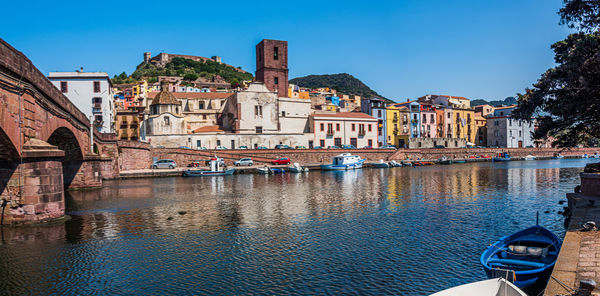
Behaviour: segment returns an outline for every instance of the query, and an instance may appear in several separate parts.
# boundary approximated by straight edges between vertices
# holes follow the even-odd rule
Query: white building
[[[89,117],[93,118],[94,124],[98,131],[106,133],[111,133],[115,132],[115,126],[114,93],[110,79],[107,73],[101,72],[81,72],[50,72],[48,77],[51,82],[80,110]]]
[[[527,121],[514,119],[507,116],[501,117],[487,117],[487,147],[503,147],[510,148],[533,147],[534,143],[532,136],[534,129],[534,125],[533,121]]]
[[[338,113],[316,113],[311,116],[311,124],[314,135],[314,140],[311,146],[319,146],[325,148],[329,146],[333,146],[352,145],[358,148],[369,146],[374,148],[378,147],[378,134],[377,129],[378,119],[364,113],[358,112],[340,112]]]

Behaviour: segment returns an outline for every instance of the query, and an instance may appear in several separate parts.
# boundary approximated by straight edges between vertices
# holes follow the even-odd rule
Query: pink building
[[[325,148],[332,146],[352,145],[358,148],[369,146],[374,148],[378,147],[377,140],[377,119],[367,114],[359,112],[339,112],[337,113],[325,113],[321,114],[317,113],[311,116],[311,126],[314,133],[314,137],[313,146],[319,146]]]
[[[437,129],[436,120],[436,112],[435,107],[430,104],[420,103],[421,125],[421,138],[436,138],[436,127]]]

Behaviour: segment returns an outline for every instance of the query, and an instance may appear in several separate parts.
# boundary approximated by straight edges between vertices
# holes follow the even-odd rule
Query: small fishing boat
[[[295,173],[306,172],[310,169],[300,166],[299,163],[294,163],[293,165],[287,168],[288,171],[292,173]]]
[[[384,160],[380,159],[379,162],[371,163],[372,167],[377,168],[388,168],[390,167],[388,163],[383,161]]]
[[[365,160],[360,158],[359,156],[353,155],[349,153],[343,153],[332,158],[332,164],[322,164],[321,167],[322,170],[350,170],[363,168],[362,167]]]
[[[583,154],[581,158],[587,159],[588,158],[589,158],[588,154]]]
[[[393,160],[388,163],[390,166],[391,167],[402,167],[402,163],[398,162],[394,160]]]
[[[555,154],[552,158],[553,159],[562,159],[565,157],[559,153]]]
[[[439,165],[440,164],[449,165],[453,163],[453,161],[444,156],[442,157],[438,160]]]
[[[455,163],[461,164],[462,163],[466,163],[466,160],[462,159],[460,159],[452,161]]]
[[[498,153],[497,156],[493,157],[492,160],[494,162],[510,161],[511,159],[510,155],[506,152],[500,152],[502,153]]]
[[[263,167],[257,168],[259,174],[270,174],[285,173],[285,170],[282,168],[272,168],[265,166]]]
[[[237,170],[234,168],[224,170],[221,166],[222,162],[224,164],[223,159],[216,157],[210,159],[209,163],[210,167],[210,170],[191,170],[189,169],[183,172],[183,176],[186,177],[209,176],[217,176],[232,175]]]
[[[421,166],[434,165],[435,163],[427,161],[415,161],[417,162],[413,162],[413,166]]]
[[[450,288],[430,295],[431,296],[526,296],[528,295],[510,282],[503,278],[493,278],[495,279],[490,279],[466,284]]]
[[[551,273],[558,256],[561,245],[561,241],[555,234],[543,227],[537,225],[507,236],[503,237],[498,241],[489,246],[482,254],[480,258],[480,262],[483,266],[488,278],[494,278],[507,272],[514,272],[514,284],[521,289],[526,289],[533,286],[545,285]]]
[[[411,166],[413,165],[411,161],[403,161],[401,162],[402,166]]]
[[[529,161],[536,160],[536,157],[532,155],[528,155],[524,157],[524,160]]]

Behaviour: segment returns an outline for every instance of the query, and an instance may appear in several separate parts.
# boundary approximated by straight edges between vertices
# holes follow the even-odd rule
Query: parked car
[[[166,168],[173,169],[177,166],[174,160],[168,159],[161,159],[163,160],[159,160],[153,163],[152,167],[153,169]]]
[[[360,149],[373,149],[373,147],[371,146],[365,146]]]
[[[336,145],[332,146],[328,146],[327,149],[342,149],[338,146],[334,146]]]
[[[396,149],[396,147],[392,145],[384,145],[379,148],[381,149]]]
[[[190,147],[186,146],[179,146],[180,149],[192,149]]]
[[[314,146],[313,149],[323,149],[323,147],[321,146]]]
[[[280,158],[272,161],[270,162],[274,165],[281,165],[290,164],[290,159],[286,157],[282,157]]]
[[[295,146],[295,149],[309,149],[307,147],[303,146]]]
[[[275,146],[275,149],[293,149],[288,145],[283,144],[279,144]]]
[[[438,149],[442,149],[446,147],[443,145],[435,145],[434,148]]]
[[[342,147],[340,148],[345,149],[355,149],[357,148],[353,145],[342,145]]]
[[[239,146],[238,150],[239,149],[248,149],[248,147],[246,146]]]
[[[259,146],[255,149],[257,149],[261,150],[268,149],[267,147],[263,146]]]
[[[217,145],[216,150],[228,150],[228,148],[223,146],[218,146]]]
[[[241,159],[234,162],[234,165],[239,166],[252,166],[253,164],[253,160],[250,158],[241,158]]]
[[[206,147],[199,147],[196,149],[201,150],[208,150],[208,148]]]

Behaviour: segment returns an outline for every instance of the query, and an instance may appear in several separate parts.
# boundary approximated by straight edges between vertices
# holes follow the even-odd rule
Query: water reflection
[[[586,162],[580,161],[544,161],[495,164],[487,163],[380,170],[374,169],[343,172],[310,172],[306,174],[259,175],[239,175],[209,178],[172,178],[111,181],[102,190],[70,192],[66,194],[68,212],[74,217],[68,223],[43,227],[1,229],[0,268],[0,290],[15,294],[186,294],[376,294],[423,295],[449,286],[485,278],[477,263],[478,253],[488,241],[534,223],[535,211],[551,210],[554,214],[561,207],[557,202],[579,182],[578,174]],[[556,215],[547,213],[541,220],[554,231],[564,232]]]

